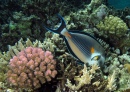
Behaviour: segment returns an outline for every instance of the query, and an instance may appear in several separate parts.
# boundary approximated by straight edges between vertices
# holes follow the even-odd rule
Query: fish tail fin
[[[65,27],[66,29],[66,24],[64,19],[63,18],[60,14],[57,14],[57,15],[60,19],[61,24],[60,25],[57,29],[52,29],[44,25],[43,26],[46,30],[59,34],[61,34],[61,32]]]

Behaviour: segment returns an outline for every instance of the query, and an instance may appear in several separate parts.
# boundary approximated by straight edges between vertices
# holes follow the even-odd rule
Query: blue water
[[[112,6],[117,9],[124,9],[126,7],[130,8],[130,0],[108,0],[108,4],[111,6]]]

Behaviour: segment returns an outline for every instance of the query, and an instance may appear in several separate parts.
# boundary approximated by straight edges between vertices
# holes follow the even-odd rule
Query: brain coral
[[[27,48],[18,53],[18,55],[13,57],[14,58],[10,59],[9,66],[10,69],[9,70],[7,73],[8,82],[9,82],[11,86],[13,86],[24,89],[29,89],[27,88],[34,89],[39,88],[41,85],[42,84],[46,82],[47,81],[51,81],[51,79],[55,77],[57,73],[57,71],[55,69],[56,62],[53,58],[53,56],[51,52],[49,51],[44,51],[40,48],[28,47]]]
[[[113,35],[117,37],[120,37],[124,35],[125,34],[126,34],[128,28],[125,22],[118,17],[111,15],[108,16],[107,15],[103,21],[99,21],[101,22],[98,24],[97,23],[97,27],[102,34],[102,35],[106,35],[110,36]]]

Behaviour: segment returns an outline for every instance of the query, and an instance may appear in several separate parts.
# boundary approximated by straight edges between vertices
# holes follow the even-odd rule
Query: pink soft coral
[[[9,67],[10,69],[7,74],[8,80],[9,83],[13,86],[15,86],[19,88],[25,88],[23,89],[30,88],[35,88],[35,89],[40,87],[41,85],[42,84],[46,82],[47,81],[51,81],[51,79],[55,77],[57,73],[56,69],[55,71],[56,62],[53,58],[53,56],[51,52],[49,51],[44,51],[40,48],[28,47],[27,48],[18,53],[18,55],[13,57],[14,58],[10,59]]]

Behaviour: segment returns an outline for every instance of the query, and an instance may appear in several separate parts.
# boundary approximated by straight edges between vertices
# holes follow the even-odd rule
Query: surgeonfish
[[[76,58],[82,62],[84,63],[88,63],[90,65],[97,63],[98,64],[102,67],[104,63],[105,59],[104,49],[98,41],[98,40],[89,34],[84,32],[78,31],[70,31],[70,30],[68,31],[66,27],[66,24],[64,20],[61,15],[58,14],[58,18],[59,17],[61,22],[60,26],[56,29],[52,29],[47,27],[44,25],[43,25],[46,30],[62,35],[63,39],[64,39],[68,49],[70,53],[71,54]]]

